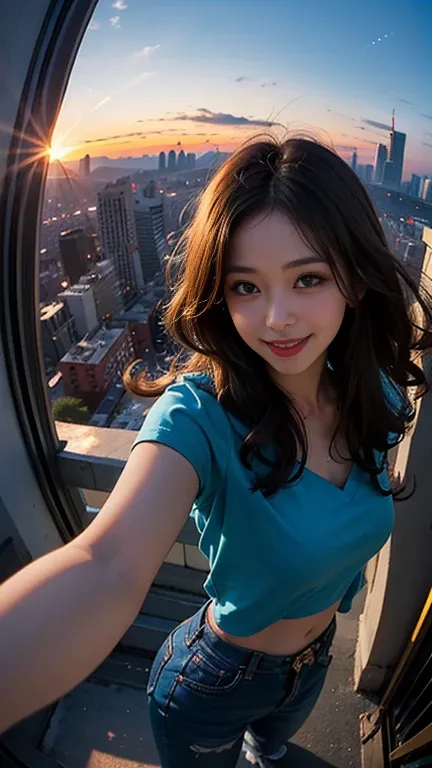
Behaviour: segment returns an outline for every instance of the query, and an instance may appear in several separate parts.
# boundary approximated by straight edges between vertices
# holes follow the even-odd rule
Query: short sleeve
[[[223,429],[223,420],[221,407],[212,395],[196,386],[192,381],[184,380],[171,384],[151,407],[133,444],[132,449],[140,442],[153,441],[166,445],[183,455],[195,469],[199,479],[199,496],[207,495],[211,490],[222,469],[222,464],[227,455],[226,436]]]

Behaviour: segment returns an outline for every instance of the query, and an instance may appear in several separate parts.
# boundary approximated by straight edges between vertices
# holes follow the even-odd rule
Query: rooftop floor
[[[150,730],[145,689],[151,658],[120,652],[112,654],[94,675],[61,700],[52,719],[44,740],[44,751],[53,754],[67,768],[154,768],[160,765]],[[303,728],[295,737],[288,755],[277,764],[285,768],[360,768],[359,714],[368,709],[369,701],[353,691],[353,661],[357,632],[357,622],[364,598],[364,591],[355,599],[353,611],[347,615],[338,615],[338,628],[334,645],[334,659],[330,667],[324,691],[314,711]],[[237,768],[249,768],[249,763],[241,756]]]

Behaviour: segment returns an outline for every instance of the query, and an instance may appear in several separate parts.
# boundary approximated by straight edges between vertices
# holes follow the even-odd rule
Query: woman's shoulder
[[[194,408],[201,408],[203,407],[213,409],[220,407],[218,402],[216,389],[212,377],[208,374],[201,372],[188,372],[177,375],[167,387],[159,399],[164,404],[172,400],[179,402],[183,402],[185,407]]]
[[[210,374],[203,372],[188,372],[179,374],[173,381],[170,387],[177,387],[202,391],[206,392],[216,398],[216,390],[214,382]]]
[[[146,418],[147,426],[151,424],[179,429],[182,423],[187,430],[191,422],[196,422],[207,434],[220,432],[224,429],[222,414],[222,408],[218,401],[215,388],[211,377],[205,373],[197,372],[190,372],[177,375],[149,409]]]

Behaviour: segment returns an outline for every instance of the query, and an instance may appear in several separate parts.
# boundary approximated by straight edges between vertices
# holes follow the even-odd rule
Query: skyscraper
[[[86,274],[89,267],[88,250],[88,237],[84,232],[82,228],[75,228],[77,229],[68,230],[61,233],[59,239],[59,245],[64,271],[70,285],[76,283],[82,275]]]
[[[172,170],[172,171],[176,169],[176,155],[175,150],[171,150],[168,155],[168,170]]]
[[[178,153],[177,166],[178,170],[185,170],[186,168],[186,156],[184,151],[183,149]]]
[[[81,277],[79,281],[79,285],[90,285],[93,291],[96,309],[97,319],[100,320],[105,314],[113,314],[121,308],[121,298],[118,285],[118,281],[114,265],[112,261],[107,259],[96,264],[89,273]]]
[[[428,178],[424,183],[423,188],[423,196],[422,194],[423,199],[427,202],[432,202],[432,178]]]
[[[165,254],[166,245],[164,221],[164,198],[163,193],[157,193],[155,182],[151,181],[144,189],[136,192],[134,196],[134,212],[140,258],[143,276],[146,281],[150,281],[161,268],[162,261]]]
[[[352,157],[351,166],[352,170],[356,171],[357,165],[357,153],[355,150],[352,155]]]
[[[114,264],[119,282],[119,288],[125,302],[135,293],[144,287],[144,283],[137,244],[137,237],[134,213],[134,201],[130,177],[126,177],[106,186],[98,195],[97,212],[101,238],[103,257],[111,260]]]
[[[364,178],[365,182],[369,183],[373,181],[374,166],[371,164],[366,164],[364,170]]]
[[[196,164],[196,154],[194,153],[187,153],[186,158],[186,165],[187,169],[194,169]]]
[[[159,155],[159,170],[164,170],[166,167],[166,155],[164,151],[161,151]]]
[[[52,365],[56,365],[67,352],[73,344],[77,342],[79,338],[75,324],[75,321],[67,305],[62,301],[54,301],[40,309],[41,333],[42,347],[45,360],[50,362]]]
[[[93,329],[97,324],[97,315],[94,294],[91,286],[84,284],[75,284],[58,294],[58,299],[65,302],[75,322],[75,325],[79,338],[83,337]]]
[[[90,175],[90,156],[91,155],[87,154],[82,158],[80,159],[79,164],[79,174],[81,177],[88,178]]]
[[[419,197],[420,195],[420,187],[421,177],[415,174],[412,174],[411,179],[409,191],[410,196]]]
[[[384,169],[385,163],[387,159],[387,147],[383,144],[379,143],[377,145],[374,163],[374,179],[375,183],[382,183],[383,179]]]
[[[387,160],[384,164],[383,178],[382,182],[384,186],[395,188],[394,182],[394,178],[395,174],[393,161]]]
[[[406,138],[406,134],[395,130],[394,112],[393,110],[392,123],[392,128],[390,134],[390,144],[389,159],[392,164],[393,165],[388,167],[386,176],[386,183],[393,188],[398,190],[400,187],[403,171],[404,153]]]
[[[421,178],[419,187],[419,191],[418,195],[421,199],[423,197],[423,193],[425,184],[428,178],[428,176],[424,175]]]

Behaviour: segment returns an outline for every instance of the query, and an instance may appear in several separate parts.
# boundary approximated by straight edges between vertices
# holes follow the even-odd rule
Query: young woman
[[[414,415],[407,388],[421,396],[427,390],[424,374],[413,358],[431,348],[432,305],[391,254],[373,206],[357,176],[341,158],[315,140],[265,137],[247,142],[224,163],[204,190],[176,257],[177,280],[166,316],[168,332],[194,354],[156,382],[149,382],[136,363],[125,373],[125,385],[134,394],[161,395],[148,414],[120,479],[95,521],[75,541],[31,564],[0,588],[0,670],[7,710],[0,708],[0,730],[61,696],[91,673],[118,641],[136,615],[155,575],[191,512],[200,533],[200,548],[209,560],[206,604],[171,633],[155,657],[147,684],[151,721],[163,768],[234,768],[245,740],[248,759],[260,767],[278,764],[292,735],[302,726],[318,699],[330,663],[337,611],[346,612],[363,582],[364,564],[385,544],[393,525],[393,497],[399,495],[387,466],[388,450],[402,439]],[[47,622],[51,629],[49,651],[42,640]]]
[[[386,463],[388,449],[401,439],[414,413],[407,396],[407,386],[425,387],[424,375],[412,358],[414,351],[428,348],[431,310],[389,250],[378,219],[364,187],[344,160],[317,142],[296,138],[279,142],[271,138],[247,143],[225,163],[205,190],[181,248],[183,258],[166,321],[172,337],[194,352],[189,361],[152,384],[133,366],[125,377],[126,386],[135,394],[163,394],[149,412],[134,445],[147,441],[163,444],[181,453],[194,469],[199,483],[192,511],[200,536],[200,548],[211,564],[205,587],[210,599],[196,614],[179,626],[162,645],[151,668],[148,691],[152,729],[164,768],[185,768],[201,762],[207,767],[234,768],[245,736],[248,760],[259,766],[272,765],[285,754],[287,741],[302,725],[320,694],[329,664],[337,611],[348,612],[353,597],[363,585],[363,565],[383,546],[393,527],[393,505]],[[404,300],[403,282],[420,302],[424,312],[424,332],[418,329]],[[177,475],[166,480],[176,486]]]

